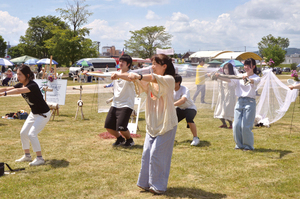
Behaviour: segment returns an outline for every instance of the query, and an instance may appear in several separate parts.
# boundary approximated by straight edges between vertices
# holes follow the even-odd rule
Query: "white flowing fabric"
[[[234,115],[234,109],[236,101],[235,90],[235,84],[232,82],[227,82],[219,80],[218,81],[218,87],[219,85],[218,94],[219,92],[217,103],[214,112],[214,118],[230,120],[231,121],[233,121]]]
[[[276,122],[284,116],[286,112],[289,108],[290,104],[295,101],[297,97],[298,89],[290,90],[288,86],[281,82],[272,71],[272,69],[270,69],[263,71],[263,76],[260,82],[257,87],[257,91],[261,91],[261,95],[257,101],[256,112],[256,122],[261,123],[265,126],[269,126],[269,124]]]
[[[261,94],[256,99],[257,103],[256,110],[256,123],[261,123],[266,126],[277,121],[283,117],[288,109],[291,103],[295,101],[297,97],[298,89],[290,90],[288,86],[281,82],[273,73],[271,69],[263,71],[263,76],[257,88],[257,92]],[[201,68],[205,86],[206,84],[205,104],[201,103],[198,99],[195,104],[198,110],[201,109],[213,109],[216,104],[217,99],[219,94],[218,85],[217,81],[212,80],[205,74],[214,72],[221,68]],[[190,75],[182,74],[183,82],[182,80],[182,85],[186,86],[190,90],[191,98],[197,90],[197,86],[195,83],[195,79],[196,67],[190,67],[189,70]],[[106,100],[112,97],[111,89],[107,89],[105,93],[99,93],[98,109],[108,110],[111,104],[106,104]],[[134,70],[131,71],[141,74],[149,74],[153,72],[151,66],[140,69]],[[174,64],[177,73],[181,73],[184,68],[182,68],[183,65],[178,64]],[[142,100],[141,103],[140,111],[143,111],[145,108],[144,104],[145,100],[145,96],[141,95]],[[107,84],[110,82],[109,78],[103,78],[108,80]],[[237,70],[235,68],[235,73],[238,74]]]

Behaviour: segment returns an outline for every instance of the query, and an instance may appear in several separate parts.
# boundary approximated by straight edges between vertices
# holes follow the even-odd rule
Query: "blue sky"
[[[131,37],[130,30],[137,30],[147,26],[165,26],[168,33],[173,34],[172,45],[176,53],[183,53],[188,51],[211,50],[222,50],[245,51],[253,51],[257,50],[257,44],[263,36],[270,34],[277,36],[286,37],[290,39],[290,47],[295,47],[300,48],[300,0],[294,0],[193,0],[88,0],[84,3],[89,5],[88,9],[95,14],[88,18],[88,23],[84,25],[92,30],[89,36],[93,41],[101,41],[101,46],[108,45],[114,45],[118,49],[123,49],[124,41]],[[32,17],[52,15],[59,16],[55,8],[66,8],[67,0],[22,0],[0,1],[0,35],[8,42],[13,45],[17,45],[19,41],[20,36],[25,35],[25,32],[28,27],[28,22]],[[73,0],[68,1],[73,4]]]

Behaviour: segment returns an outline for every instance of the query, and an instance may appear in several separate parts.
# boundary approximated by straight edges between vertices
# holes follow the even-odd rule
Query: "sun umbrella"
[[[14,58],[10,60],[12,63],[16,64],[20,64],[25,62],[30,59],[38,59],[36,58],[31,56],[25,55],[23,56]]]
[[[208,64],[222,64],[222,62],[215,60],[208,62]]]
[[[223,67],[226,63],[230,63],[235,67],[243,67],[244,65],[244,64],[237,60],[229,60],[225,62],[219,67]]]
[[[44,58],[42,59],[38,61],[37,60],[37,64],[44,64],[49,65],[50,63],[50,59],[48,58]],[[53,64],[57,65],[58,63],[54,60],[52,58],[52,64]]]
[[[297,67],[300,67],[300,64],[298,64]]]
[[[77,62],[76,65],[77,65],[85,67],[92,66],[94,65],[90,62],[85,60],[81,60]]]
[[[36,59],[31,59],[27,60],[24,64],[29,65],[37,65],[37,62],[40,60]]]
[[[117,71],[121,69],[119,65],[119,64],[114,67],[117,68]]]
[[[0,65],[5,66],[13,66],[14,64],[10,61],[6,59],[2,58],[0,58]]]

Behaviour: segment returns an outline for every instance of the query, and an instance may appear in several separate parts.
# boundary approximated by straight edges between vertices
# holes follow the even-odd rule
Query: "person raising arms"
[[[252,130],[255,118],[256,110],[256,90],[257,86],[260,81],[260,77],[256,73],[257,69],[255,59],[250,58],[244,61],[244,69],[246,72],[246,74],[242,74],[243,78],[249,78],[251,84],[244,84],[244,80],[230,79],[219,77],[217,73],[216,76],[221,80],[229,82],[233,82],[236,86],[235,93],[238,98],[238,100],[235,106],[234,112],[233,133],[234,139],[236,144],[235,149],[241,149],[245,151],[254,150],[254,136]]]
[[[17,76],[20,83],[17,84],[13,87],[8,87],[0,89],[0,96],[5,96],[15,94],[21,94],[30,107],[31,111],[26,120],[21,130],[20,134],[22,145],[25,155],[21,158],[15,161],[18,162],[30,162],[29,165],[32,166],[36,166],[44,164],[45,162],[42,156],[40,143],[38,138],[38,134],[42,131],[49,120],[51,115],[50,110],[47,104],[43,98],[43,96],[37,84],[33,81],[34,77],[33,73],[28,66],[22,65],[17,71]],[[36,159],[32,161],[30,153],[30,143],[31,143],[33,150],[37,155]]]
[[[146,123],[146,135],[144,143],[141,165],[137,186],[145,190],[148,190],[155,194],[163,194],[167,189],[167,187],[170,170],[172,153],[178,121],[174,104],[173,92],[175,87],[175,82],[174,78],[175,74],[175,69],[172,62],[172,59],[163,54],[158,54],[151,57],[153,73],[144,75],[135,73],[121,74],[116,73],[112,75],[112,79],[116,79],[121,78],[130,81],[134,81],[137,85],[139,89],[139,92],[144,92],[147,94],[146,101],[145,115]]]

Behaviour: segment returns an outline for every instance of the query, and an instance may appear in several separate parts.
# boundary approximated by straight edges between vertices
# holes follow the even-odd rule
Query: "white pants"
[[[44,117],[38,114],[33,114],[31,111],[27,118],[21,130],[20,134],[22,145],[23,150],[31,148],[30,147],[30,142],[31,142],[34,153],[35,152],[41,151],[41,148],[40,143],[37,136],[39,132],[41,132],[49,120],[51,115],[51,111],[47,111],[49,112],[42,114],[48,117]]]

